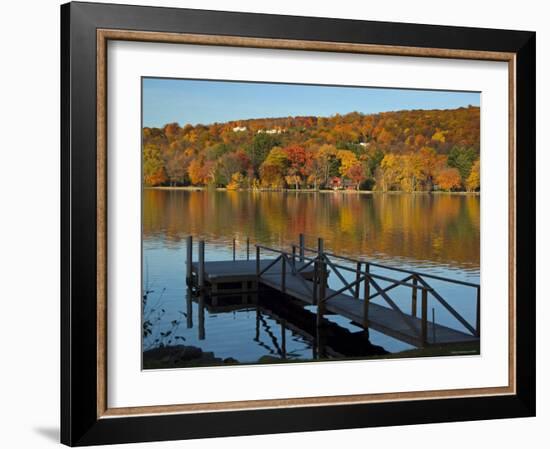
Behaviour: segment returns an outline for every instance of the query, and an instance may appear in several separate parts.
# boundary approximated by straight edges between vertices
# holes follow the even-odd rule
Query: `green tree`
[[[454,146],[450,151],[448,156],[447,165],[454,168],[458,169],[462,180],[462,183],[465,184],[468,177],[472,168],[474,162],[478,156],[476,151],[472,148]]]
[[[281,140],[279,136],[265,133],[259,133],[254,136],[253,140],[246,150],[247,153],[255,170],[257,170],[265,160],[271,149],[281,144]]]

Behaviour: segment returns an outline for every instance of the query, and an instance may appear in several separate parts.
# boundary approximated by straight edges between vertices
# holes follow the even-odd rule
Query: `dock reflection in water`
[[[339,315],[326,315],[328,326],[315,329],[316,306],[297,306],[288,300],[272,303],[277,294],[272,291],[246,300],[241,296],[187,298],[185,238],[190,235],[207,240],[206,258],[207,262],[232,259],[231,241],[237,237],[237,260],[246,258],[244,242],[248,236],[254,244],[267,244],[287,248],[304,229],[308,235],[324,237],[328,248],[337,253],[479,284],[479,198],[467,196],[390,195],[276,194],[181,192],[145,190],[143,208],[143,288],[145,297],[143,319],[152,323],[143,336],[143,368],[161,368],[179,366],[209,366],[230,363],[249,364],[280,361],[309,361],[319,359],[384,357],[389,355],[372,353],[376,346],[392,354],[415,349],[415,347],[371,329],[367,338],[361,326]],[[431,284],[473,325],[476,317],[475,297],[463,296],[461,290],[435,281]],[[429,302],[428,307],[430,321],[434,310],[436,321],[453,328],[456,320],[437,304]],[[408,304],[411,292],[397,293],[399,304]],[[342,285],[340,280],[331,275],[330,284],[334,289]],[[374,272],[385,277],[391,273],[381,269]],[[323,343],[324,352],[318,352],[318,339]],[[352,227],[346,225],[345,217],[352,217]],[[284,345],[285,359],[280,355]],[[255,337],[259,328],[259,342]]]

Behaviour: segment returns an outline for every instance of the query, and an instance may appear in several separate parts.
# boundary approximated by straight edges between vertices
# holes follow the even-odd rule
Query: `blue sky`
[[[143,78],[143,126],[160,127],[168,123],[177,122],[182,126],[189,123],[193,125],[253,118],[297,116],[297,115],[330,116],[338,113],[343,114],[354,111],[366,113],[412,109],[449,109],[471,105],[480,106],[480,94],[476,92],[464,92],[344,87],[217,81]]]

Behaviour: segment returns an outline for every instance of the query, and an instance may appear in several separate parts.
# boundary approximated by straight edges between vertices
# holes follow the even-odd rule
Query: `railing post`
[[[435,309],[436,308],[432,307],[432,337],[433,335],[432,341],[433,339],[432,343],[435,344],[436,342],[436,336],[435,317]]]
[[[299,236],[299,250],[300,262],[304,262],[304,252],[305,242],[305,238],[303,233],[300,233]]]
[[[198,273],[198,281],[199,287],[202,291],[203,290],[205,285],[205,241],[200,239],[199,244],[199,253],[198,258],[199,258],[198,262],[199,266]]]
[[[480,312],[480,288],[478,285],[477,290],[477,295],[476,314],[476,336],[480,338],[480,317],[481,319]]]
[[[318,290],[319,274],[318,272],[319,268],[318,259],[316,256],[313,263],[313,279],[312,300],[312,304],[317,305],[318,301],[318,296],[317,294]]]
[[[237,260],[236,259],[236,241],[234,237],[232,241],[232,245],[233,261]]]
[[[417,290],[416,285],[417,287],[418,281],[415,274],[414,276],[413,274],[413,280],[412,282],[415,287],[412,287],[412,294],[411,311],[411,315],[414,317],[418,316],[417,315]]]
[[[250,240],[248,236],[246,239],[246,253],[247,261],[250,260]]]
[[[365,272],[366,272],[364,284],[364,295],[363,326],[365,330],[368,329],[369,312],[370,298],[370,265],[367,261],[365,264]]]
[[[318,238],[318,250],[319,272],[319,292],[317,300],[317,326],[321,326],[322,324],[325,306],[326,278],[326,267],[324,257],[324,242],[322,238]]]
[[[422,339],[422,344],[424,347],[427,343],[427,326],[428,320],[427,313],[428,315],[427,298],[428,290],[424,287],[422,290],[421,318],[422,332],[421,331]]]
[[[281,285],[282,293],[285,294],[286,292],[286,256],[283,254],[281,254],[281,269],[282,267],[281,276]]]
[[[256,277],[259,278],[260,276],[260,248],[257,244],[256,246]]]
[[[186,246],[187,251],[186,264],[186,279],[187,285],[191,285],[192,277],[192,251],[193,253],[192,246],[192,236],[188,236],[186,242],[187,248]]]
[[[356,282],[355,286],[354,295],[355,299],[359,299],[360,289],[361,265],[362,266],[361,262],[357,262],[356,267],[356,277],[355,282]]]

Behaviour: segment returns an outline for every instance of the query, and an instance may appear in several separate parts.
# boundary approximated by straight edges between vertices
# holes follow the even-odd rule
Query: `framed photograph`
[[[535,412],[535,33],[531,32],[71,2],[61,7],[62,110],[62,343],[61,441],[70,446],[534,416]]]

